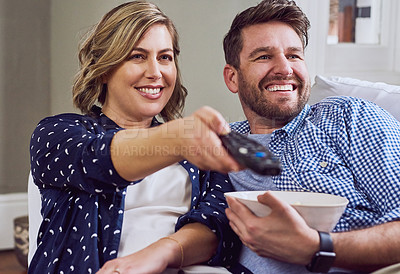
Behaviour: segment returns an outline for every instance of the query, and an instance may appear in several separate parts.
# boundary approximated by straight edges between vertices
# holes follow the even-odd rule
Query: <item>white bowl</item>
[[[320,231],[329,232],[334,228],[344,211],[348,203],[348,199],[340,196],[322,193],[304,192],[280,191],[270,191],[277,197],[291,205],[305,220],[310,227]],[[237,192],[229,192],[225,193],[225,196],[234,197],[244,204],[256,215],[260,217],[267,216],[272,210],[267,206],[258,202],[257,197],[258,196],[265,193],[265,191],[239,191]]]

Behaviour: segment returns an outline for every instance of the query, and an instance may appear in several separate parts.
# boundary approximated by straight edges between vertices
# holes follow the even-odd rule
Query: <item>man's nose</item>
[[[293,70],[290,61],[285,57],[287,56],[282,56],[278,58],[277,57],[274,67],[273,72],[277,75],[281,75],[288,76],[293,74]]]

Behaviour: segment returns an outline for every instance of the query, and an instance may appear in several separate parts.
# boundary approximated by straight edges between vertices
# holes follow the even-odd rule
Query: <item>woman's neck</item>
[[[126,115],[121,115],[120,113],[116,113],[116,112],[109,108],[101,110],[107,117],[113,121],[119,126],[122,128],[128,129],[132,129],[149,128],[151,125],[153,118],[154,117],[144,118],[141,120],[133,119],[130,117]]]

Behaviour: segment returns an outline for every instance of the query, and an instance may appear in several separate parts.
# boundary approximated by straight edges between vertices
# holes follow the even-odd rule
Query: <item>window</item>
[[[330,0],[329,23],[329,29],[327,41],[328,44],[346,43],[367,44],[380,44],[381,12],[381,0]]]
[[[324,71],[324,74],[329,75],[345,76],[374,81],[382,81],[395,84],[398,84],[399,80],[398,62],[400,58],[398,40],[400,23],[398,16],[400,9],[400,1],[394,0],[329,0],[326,7],[329,11],[329,22],[326,22],[325,50],[323,60],[321,60],[322,66],[318,71]],[[351,10],[346,12],[347,9]]]

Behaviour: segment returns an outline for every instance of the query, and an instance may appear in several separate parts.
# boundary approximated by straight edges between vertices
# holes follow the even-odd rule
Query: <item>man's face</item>
[[[304,58],[304,52],[301,40],[294,30],[289,25],[279,22],[268,22],[247,27],[242,30],[243,46],[240,56],[240,68],[238,71],[238,93],[245,113],[248,118],[263,118],[285,124],[296,116],[303,108],[309,98],[310,88],[310,82],[308,73]]]

